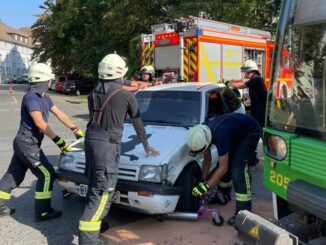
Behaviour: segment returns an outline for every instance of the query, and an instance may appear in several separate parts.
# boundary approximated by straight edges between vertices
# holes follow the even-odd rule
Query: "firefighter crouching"
[[[120,154],[120,146],[124,120],[127,113],[128,113],[133,123],[134,128],[144,147],[145,152],[150,155],[156,156],[160,153],[154,149],[148,144],[145,129],[141,120],[136,99],[134,95],[130,92],[122,89],[123,78],[128,69],[123,58],[116,54],[109,54],[103,58],[99,65],[98,69],[99,81],[97,86],[89,96],[88,101],[90,116],[90,120],[87,125],[85,140],[86,168],[86,173],[89,179],[89,182],[86,207],[79,223],[79,228],[80,232],[79,239],[79,244],[100,244],[99,235],[102,220],[108,213],[117,181],[118,165]]]
[[[239,113],[228,113],[214,118],[209,121],[207,125],[198,125],[192,128],[189,133],[187,143],[190,149],[190,154],[195,155],[203,152],[204,156],[202,174],[204,181],[199,183],[193,190],[192,194],[198,197],[202,197],[211,187],[220,182],[229,183],[232,181],[235,193],[236,204],[236,208],[233,216],[228,220],[228,224],[234,226],[235,217],[240,210],[247,210],[251,211],[251,177],[248,169],[248,165],[254,156],[255,149],[260,136],[260,127],[256,120],[251,116]],[[218,166],[210,178],[208,178],[208,172],[210,168],[211,160],[211,153],[210,148],[211,144],[215,144],[219,154],[218,159]]]
[[[0,181],[0,216],[10,215],[15,211],[11,209],[5,204],[10,200],[12,190],[20,185],[24,179],[26,171],[29,169],[37,178],[35,197],[35,221],[37,222],[57,218],[61,216],[61,212],[54,210],[51,206],[51,201],[53,185],[55,178],[55,171],[43,152],[40,147],[44,136],[44,134],[53,140],[63,152],[71,151],[71,147],[61,138],[54,133],[47,123],[49,116],[49,112],[53,113],[63,124],[71,129],[75,134],[77,138],[84,136],[83,132],[77,128],[67,115],[54,105],[51,99],[46,93],[50,85],[53,76],[51,68],[42,63],[38,63],[31,66],[28,71],[28,79],[30,83],[29,91],[25,95],[22,101],[21,108],[21,118],[19,130],[14,140],[13,145],[14,153],[7,171]]]

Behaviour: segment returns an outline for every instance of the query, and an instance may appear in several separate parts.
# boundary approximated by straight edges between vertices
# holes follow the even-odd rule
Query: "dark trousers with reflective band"
[[[98,244],[99,240],[99,233],[101,225],[101,221],[108,213],[117,181],[118,163],[120,151],[120,144],[96,139],[89,139],[86,134],[85,149],[86,159],[88,172],[89,182],[86,207],[79,223],[80,236],[79,237],[79,244],[83,245]]]
[[[30,132],[20,133],[16,136],[13,144],[14,152],[11,162],[7,171],[0,181],[0,205],[4,205],[10,198],[12,190],[20,185],[24,179],[26,171],[29,169],[37,178],[35,197],[35,208],[36,212],[41,213],[51,211],[51,200],[53,185],[55,178],[55,172],[52,165],[50,164],[42,150],[40,148],[40,143]]]
[[[260,128],[258,123],[256,129],[247,133],[242,139],[233,146],[229,153],[229,168],[228,172],[224,175],[219,184],[219,187],[229,188],[231,181],[232,181],[234,188],[236,204],[236,208],[235,213],[236,214],[241,210],[247,210],[251,211],[251,175],[248,169],[248,164],[252,159],[258,142],[260,137]]]

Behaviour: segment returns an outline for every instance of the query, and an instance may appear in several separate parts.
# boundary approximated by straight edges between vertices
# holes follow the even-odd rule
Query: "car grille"
[[[138,177],[138,172],[139,170],[137,166],[125,165],[120,164],[118,174],[118,179],[129,180],[136,181],[138,180],[137,175]],[[75,159],[74,170],[74,171],[80,173],[84,173],[85,167],[85,162],[79,159],[77,159],[76,161]]]

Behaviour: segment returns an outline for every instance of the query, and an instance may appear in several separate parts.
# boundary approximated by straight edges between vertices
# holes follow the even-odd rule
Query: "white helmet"
[[[200,124],[190,129],[188,136],[187,142],[188,146],[190,149],[190,155],[195,156],[195,155],[203,152],[210,146],[212,139],[212,134],[210,129],[208,126]]]
[[[252,60],[247,60],[244,65],[240,68],[242,73],[243,72],[257,71],[259,72],[258,66],[257,66],[256,62],[255,62]]]
[[[27,78],[30,83],[39,83],[48,81],[54,78],[54,73],[53,75],[52,70],[50,67],[43,63],[37,63],[32,65],[31,65],[27,73]]]
[[[153,67],[154,66],[149,65],[148,66],[144,66],[140,69],[140,73],[142,74],[146,73],[149,74],[153,77],[155,73],[155,71]]]
[[[124,77],[128,70],[128,68],[124,59],[120,56],[116,54],[107,54],[102,60],[99,64],[98,69],[98,75],[100,79],[107,80],[113,80],[117,79],[122,78]]]

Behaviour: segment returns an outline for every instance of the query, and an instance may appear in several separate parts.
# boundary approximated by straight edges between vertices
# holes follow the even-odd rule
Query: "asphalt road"
[[[63,244],[78,244],[78,222],[84,207],[84,199],[74,196],[64,200],[61,195],[61,188],[55,183],[53,194],[53,206],[55,209],[62,210],[64,215],[60,219],[39,223],[34,223],[34,194],[36,178],[28,171],[24,181],[21,186],[13,191],[9,206],[16,208],[16,212],[13,216],[0,218],[0,244]],[[13,153],[12,146],[12,142],[18,129],[20,117],[20,107],[23,96],[27,88],[27,85],[15,85],[13,93],[9,93],[7,85],[0,85],[0,177],[2,177],[8,167]],[[88,116],[86,100],[77,97],[60,95],[53,92],[49,92],[54,104],[64,111],[83,130],[85,130]],[[111,227],[123,225],[145,217],[144,215],[112,207],[109,218]],[[51,114],[49,122],[50,127],[60,136],[67,141],[72,141],[75,139],[70,130],[66,128]],[[58,147],[51,141],[46,136],[41,146],[51,163],[56,164],[58,159],[59,151]]]
[[[36,178],[28,171],[24,181],[21,186],[13,191],[9,205],[16,208],[16,212],[13,216],[0,218],[0,244],[63,244],[78,244],[78,222],[84,207],[84,199],[74,196],[64,200],[61,195],[61,190],[59,186],[55,184],[53,194],[53,207],[57,209],[62,210],[64,215],[60,219],[39,223],[34,223],[34,191]],[[14,92],[10,94],[6,85],[0,85],[0,178],[4,174],[9,164],[12,154],[12,143],[18,128],[20,117],[20,103],[28,85],[14,85]],[[84,130],[87,122],[87,107],[85,99],[81,99],[78,97],[61,95],[50,92],[50,96],[56,105],[68,114],[79,127]],[[271,195],[262,186],[262,164],[260,164],[252,170],[253,178],[252,189],[253,197],[253,209],[266,218],[271,217]],[[116,207],[112,207],[108,219],[112,228],[119,226],[123,226],[136,221],[137,227],[139,222],[148,222],[148,218],[153,219],[152,217],[120,209]],[[58,135],[69,141],[73,141],[74,137],[70,130],[61,125],[53,116],[50,116],[49,125]],[[56,164],[59,154],[59,150],[52,141],[45,137],[42,147],[51,163]],[[231,234],[225,234],[225,230],[214,227],[209,219],[208,224],[209,230],[213,229],[217,237],[226,237],[216,244],[232,244],[229,235],[233,234],[230,228],[226,230]],[[222,209],[223,212],[230,214],[233,212],[234,202]],[[261,147],[261,143],[258,156],[262,159]],[[180,235],[185,234],[181,231],[185,227],[180,227]],[[191,244],[187,242],[177,244]],[[140,244],[150,244],[148,243],[137,243]],[[155,237],[150,237],[155,241]],[[157,225],[162,224],[158,221]],[[188,226],[189,230],[192,225]]]

